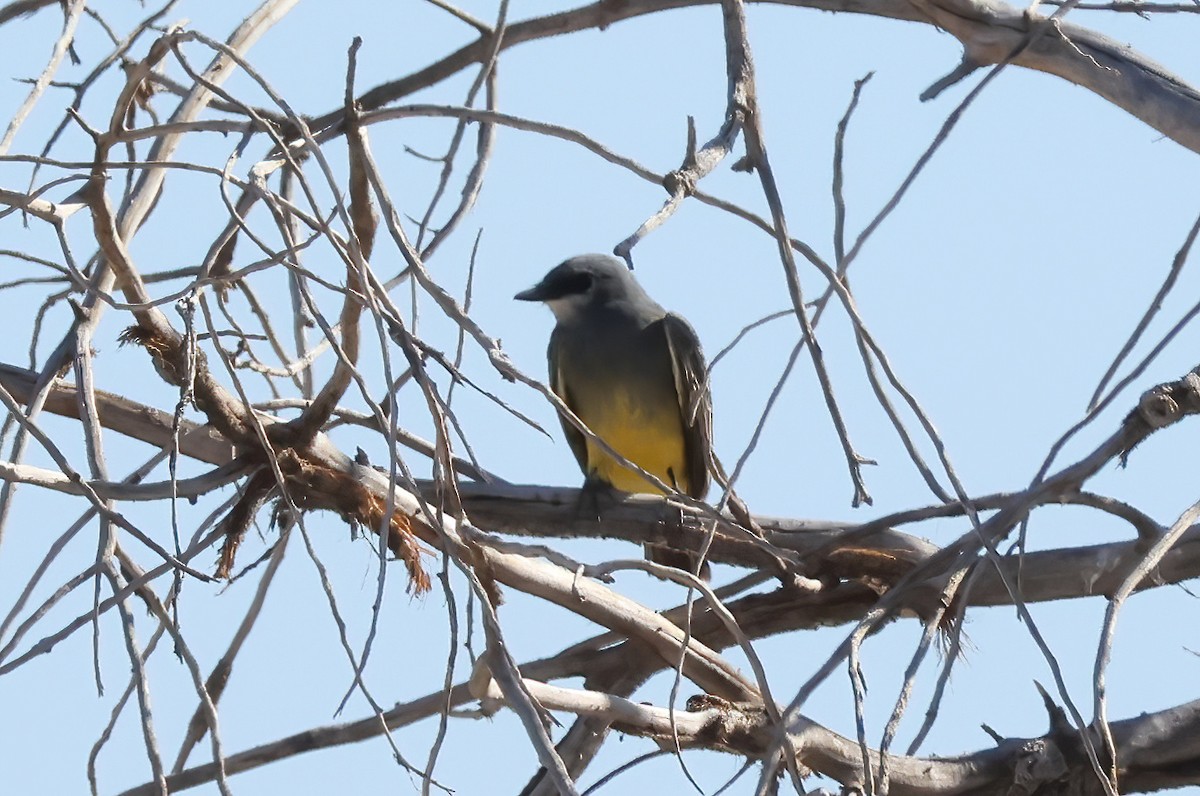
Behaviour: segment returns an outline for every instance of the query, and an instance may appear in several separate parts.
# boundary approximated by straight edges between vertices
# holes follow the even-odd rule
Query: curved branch
[[[773,749],[775,734],[764,709],[708,696],[689,699],[688,712],[671,715],[667,709],[638,704],[611,694],[553,687],[530,677],[537,664],[524,667],[527,689],[547,708],[598,717],[618,731],[671,743],[675,731],[682,748],[719,750],[760,760]],[[891,793],[895,796],[951,796],[955,794],[1011,794],[1017,781],[1032,785],[1069,780],[1081,781],[1091,775],[1091,768],[1077,751],[1074,737],[1054,731],[1040,737],[1003,739],[996,747],[953,757],[926,758],[895,756],[889,758]],[[1200,783],[1200,704],[1199,700],[1165,710],[1112,723],[1111,728],[1123,768],[1121,779],[1124,792],[1141,792]],[[300,752],[363,740],[383,732],[378,717],[313,729],[224,758],[226,774],[246,771]],[[862,753],[857,743],[804,718],[792,733],[800,764],[851,787],[859,783]],[[455,706],[473,699],[468,686],[463,684],[393,708],[382,717],[391,730],[436,713],[447,699]],[[217,767],[210,763],[168,776],[172,793],[213,780]],[[123,791],[122,796],[139,796],[155,792],[150,784]],[[499,699],[503,696],[493,685],[479,694],[486,699]]]
[[[235,461],[199,476],[152,483],[133,483],[93,480],[86,481],[74,479],[60,472],[34,466],[0,461],[0,480],[29,484],[65,494],[80,496],[85,496],[90,492],[106,500],[141,501],[156,501],[169,499],[173,496],[189,498],[203,495],[235,481],[247,473],[252,466],[247,463]]]
[[[535,536],[608,538],[697,546],[703,543],[707,533],[685,519],[689,511],[654,496],[631,496],[606,509],[603,523],[578,519],[578,489],[533,486],[459,484],[463,507],[477,525],[496,532]],[[837,577],[863,577],[889,584],[942,551],[923,539],[891,529],[887,525],[960,514],[961,506],[942,506],[898,514],[859,524],[756,516],[771,548]],[[1146,542],[1141,540],[1025,554],[1021,577],[1025,600],[1042,601],[1112,593]],[[97,411],[103,426],[164,448],[171,443],[171,414],[109,393],[96,391]],[[1197,407],[1189,378],[1147,391],[1115,449],[1128,449],[1158,426],[1177,420]],[[234,447],[209,428],[184,421],[180,433],[180,452],[201,461],[224,466],[234,460]],[[1158,568],[1159,582],[1177,582],[1200,575],[1200,531],[1190,530]],[[744,537],[718,533],[709,556],[715,561],[756,568],[769,562],[767,552]],[[1011,604],[1011,598],[995,568],[981,575],[970,602],[977,605]],[[23,403],[32,397],[36,374],[26,369],[0,364],[0,383]],[[50,392],[45,409],[64,416],[79,417],[74,385],[59,382]],[[1093,502],[1072,497],[1076,492],[1046,489],[1040,502]],[[370,467],[354,466],[358,481],[378,479],[380,494],[386,494],[386,479]],[[1008,504],[1015,495],[998,495],[972,501],[979,510]],[[921,606],[933,593],[918,589],[909,607]],[[1015,577],[1015,560],[1005,559],[1005,575]],[[338,453],[337,468],[350,467],[349,459]],[[422,486],[431,500],[435,487],[427,481]],[[837,623],[860,618],[862,612],[837,619]]]
[[[1057,76],[1092,91],[1187,148],[1200,153],[1200,91],[1131,48],[1097,32],[1075,24],[1056,22],[1053,35],[1045,35],[1013,60],[1015,65]],[[760,0],[756,2],[871,15],[934,25],[951,33],[963,43],[965,68],[999,63],[1023,42],[1032,25],[1043,24],[1044,18],[1028,18],[1023,10],[995,0]],[[600,1],[577,8],[508,25],[501,49],[590,28],[602,30],[615,23],[668,10],[714,4],[717,0],[629,0],[619,3]],[[491,51],[491,39],[484,36],[416,72],[368,90],[358,99],[363,110],[377,109],[451,77],[471,65],[484,63]],[[318,117],[311,125],[315,129],[341,124],[341,108]]]

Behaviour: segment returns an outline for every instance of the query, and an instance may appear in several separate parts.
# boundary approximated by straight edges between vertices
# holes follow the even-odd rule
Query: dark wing
[[[688,322],[679,315],[668,312],[661,321],[666,336],[684,428],[688,495],[703,500],[709,488],[712,439],[712,401],[707,379],[706,365],[698,336]]]
[[[575,405],[564,381],[558,364],[559,354],[559,332],[557,328],[551,334],[547,352],[549,383],[551,389],[572,411],[576,411]],[[569,422],[566,418],[559,414],[559,420],[565,436],[582,471],[587,475],[587,447],[584,435]]]

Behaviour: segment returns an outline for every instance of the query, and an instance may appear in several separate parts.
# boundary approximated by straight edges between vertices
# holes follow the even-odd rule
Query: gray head
[[[602,254],[588,254],[572,257],[549,271],[541,281],[532,287],[515,295],[516,300],[545,302],[560,322],[575,317],[586,308],[632,302],[638,304],[644,302],[657,307],[635,280],[626,265],[617,258]]]

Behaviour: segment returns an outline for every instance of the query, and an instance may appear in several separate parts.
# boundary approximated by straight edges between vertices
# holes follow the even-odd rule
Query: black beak
[[[544,300],[544,291],[540,283],[530,288],[515,294],[514,299],[524,301],[540,301]]]

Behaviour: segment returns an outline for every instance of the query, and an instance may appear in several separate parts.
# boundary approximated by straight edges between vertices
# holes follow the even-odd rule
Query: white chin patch
[[[545,302],[546,306],[551,310],[557,320],[562,321],[567,320],[575,316],[578,310],[578,304],[577,297],[568,297],[549,300]]]

